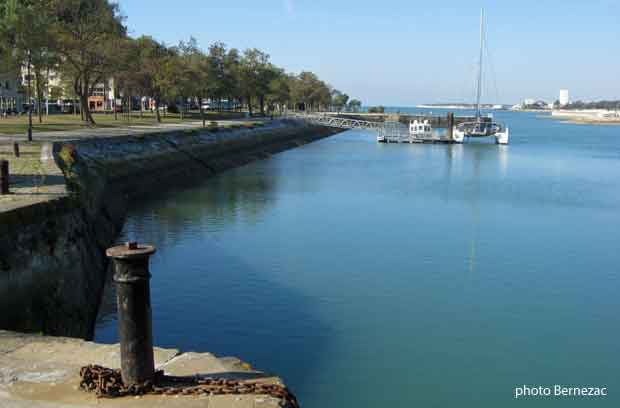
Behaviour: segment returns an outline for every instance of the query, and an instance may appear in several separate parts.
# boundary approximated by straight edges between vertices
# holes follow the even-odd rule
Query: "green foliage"
[[[60,66],[62,75],[72,78],[75,92],[80,98],[82,110],[87,122],[94,123],[88,104],[88,98],[96,84],[104,82],[115,73],[118,60],[122,57],[120,53],[126,33],[126,29],[117,4],[111,3],[107,0],[48,0],[49,8],[37,10],[44,12],[51,13],[53,22],[50,28],[50,36],[51,46],[59,55],[63,62]]]
[[[306,71],[300,73],[297,77],[291,77],[292,91],[292,97],[295,104],[303,105],[306,110],[318,110],[327,108],[331,104],[332,96],[332,92],[327,84],[319,79],[314,73]]]
[[[262,114],[299,107],[309,110],[320,110],[334,106],[339,110],[351,107],[358,109],[361,104],[347,105],[349,96],[333,89],[313,73],[305,71],[297,75],[287,73],[272,63],[269,55],[255,48],[241,52],[220,42],[213,43],[205,53],[193,38],[170,47],[148,36],[133,38],[129,37],[117,3],[110,0],[0,0],[0,54],[5,64],[18,62],[14,68],[16,72],[26,62],[33,68],[35,80],[32,84],[40,97],[43,89],[47,88],[46,76],[41,74],[47,70],[60,71],[63,86],[54,90],[54,98],[78,97],[87,122],[95,123],[89,111],[88,99],[96,85],[110,82],[117,96],[145,95],[154,99],[157,108],[165,104],[171,106],[180,105],[182,114],[188,102],[201,107],[208,97],[212,106],[220,106],[224,99],[232,106],[246,105],[251,113],[257,104]],[[156,109],[158,122],[160,109]]]
[[[349,101],[349,96],[335,89],[332,93],[332,101],[331,103],[334,108],[339,112],[343,110],[347,105],[348,99]]]
[[[356,99],[352,99],[348,104],[348,110],[351,112],[358,112],[361,110],[362,102]]]
[[[562,109],[573,110],[593,109],[612,110],[620,110],[620,100],[612,100],[610,101],[605,101],[589,102],[577,101],[561,107]],[[557,101],[557,105],[560,106],[559,101]]]
[[[385,112],[385,108],[382,106],[379,106],[375,107],[369,107],[368,109],[368,113],[383,113]]]

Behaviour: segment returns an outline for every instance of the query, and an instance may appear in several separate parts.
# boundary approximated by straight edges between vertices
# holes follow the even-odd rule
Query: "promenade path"
[[[93,139],[144,134],[153,134],[173,131],[197,129],[202,128],[202,121],[188,121],[181,123],[164,123],[157,125],[141,125],[113,128],[103,128],[81,129],[66,131],[58,131],[38,132],[33,135],[34,142],[27,142],[25,135],[4,134],[0,133],[0,159],[9,160],[11,195],[0,195],[0,212],[7,211],[20,207],[59,198],[66,195],[64,177],[53,161],[41,161],[41,149],[44,144],[55,142],[64,142]],[[208,123],[217,122],[218,126],[223,127],[258,121],[250,119],[208,121]],[[20,157],[15,157],[13,151],[13,142],[19,143]]]
[[[36,132],[33,136],[34,142],[51,142],[77,140],[81,140],[100,137],[124,136],[138,134],[166,132],[170,131],[187,129],[202,128],[202,121],[187,121],[182,123],[163,123],[156,125],[129,125],[125,127],[114,127],[88,128],[65,131],[58,131]],[[0,132],[0,144],[26,141],[26,135],[4,134]],[[207,124],[213,122],[217,122],[219,126],[239,124],[257,121],[250,118],[243,119],[208,121]]]

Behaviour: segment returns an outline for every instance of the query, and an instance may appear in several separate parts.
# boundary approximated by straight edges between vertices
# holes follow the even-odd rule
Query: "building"
[[[21,87],[19,77],[16,73],[0,73],[0,114],[11,113],[18,113],[23,112],[23,105],[25,101],[24,97],[21,91]]]
[[[90,96],[88,98],[88,102],[90,112],[102,112],[106,110],[106,103],[107,97],[106,99],[107,90],[105,84],[101,83],[96,85],[93,89]]]
[[[115,83],[112,77],[105,82],[99,83],[94,87],[91,95],[88,99],[89,109],[92,112],[109,112],[114,111],[115,108],[118,109],[122,106],[122,93],[116,96],[115,87]]]
[[[559,96],[559,100],[560,106],[565,106],[569,104],[570,103],[569,92],[567,89],[561,89],[560,92]]]
[[[44,84],[42,88],[42,99],[40,107],[37,98],[36,89],[37,85],[36,80],[36,76],[34,72],[34,67],[31,67],[29,75],[27,66],[21,66],[21,81],[24,97],[28,92],[29,79],[30,79],[31,95],[31,99],[34,112],[42,111],[48,113],[60,112],[63,100],[66,96],[61,77],[59,73],[52,69],[47,69],[41,72],[41,79]]]

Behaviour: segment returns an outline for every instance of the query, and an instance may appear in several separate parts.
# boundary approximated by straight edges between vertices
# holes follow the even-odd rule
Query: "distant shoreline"
[[[591,125],[620,125],[620,115],[616,112],[601,110],[583,110],[579,111],[561,110],[557,110],[552,112],[551,118],[558,120],[565,123]]]
[[[583,125],[609,125],[616,126],[620,125],[620,119],[594,119],[574,118],[569,119],[561,120],[560,122],[572,124]]]
[[[476,105],[443,105],[423,104],[415,105],[415,108],[422,109],[444,109],[465,110],[469,110],[476,109]],[[494,105],[482,105],[481,108],[487,110],[503,110],[503,108],[499,108]]]

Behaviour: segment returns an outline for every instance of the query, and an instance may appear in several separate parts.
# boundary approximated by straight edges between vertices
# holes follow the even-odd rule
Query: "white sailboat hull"
[[[496,143],[501,145],[505,145],[509,144],[509,128],[506,127],[502,132],[495,133]]]
[[[479,135],[469,134],[462,130],[461,131],[456,125],[453,129],[452,136],[454,143],[464,143],[465,137],[484,137]],[[509,128],[506,127],[501,131],[495,133],[491,136],[494,136],[496,144],[504,145],[508,145],[510,137],[509,136]]]
[[[463,143],[465,138],[465,132],[459,130],[457,126],[454,126],[453,128],[452,137],[454,142],[457,143]]]

